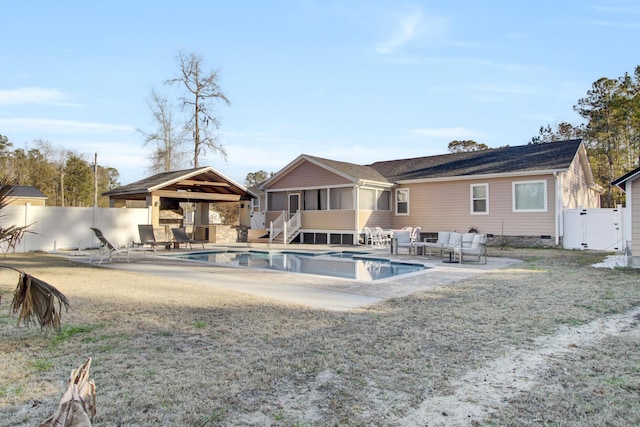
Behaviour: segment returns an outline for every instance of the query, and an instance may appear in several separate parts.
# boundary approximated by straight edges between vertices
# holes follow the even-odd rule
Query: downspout
[[[559,244],[560,224],[560,216],[562,212],[562,205],[561,182],[561,178],[556,171],[554,171],[555,193],[555,213],[554,217],[555,227],[555,244],[556,248]]]
[[[359,245],[359,185],[357,182],[354,186],[355,195],[354,200],[355,200],[354,211],[355,215],[354,224],[355,224],[354,241],[355,245]]]

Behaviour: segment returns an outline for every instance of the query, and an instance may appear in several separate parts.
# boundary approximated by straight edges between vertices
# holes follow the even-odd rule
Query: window
[[[268,210],[273,211],[283,211],[287,210],[287,206],[288,200],[286,192],[268,192]]]
[[[331,210],[348,210],[354,208],[353,199],[353,188],[333,188],[329,190],[330,198],[330,206],[329,206]]]
[[[377,210],[382,211],[388,211],[391,209],[390,202],[390,191],[386,190],[382,191],[379,190],[377,194]]]
[[[260,198],[255,198],[251,200],[251,210],[255,212],[259,212],[260,210]]]
[[[547,211],[547,181],[522,181],[522,182],[513,182],[513,212],[543,212]]]
[[[361,188],[359,191],[359,209],[367,210],[390,211],[390,191],[386,190],[382,190],[368,189]]]
[[[303,210],[327,210],[327,189],[319,189],[317,190],[307,190],[303,191]]]
[[[376,195],[376,190],[370,189],[365,189],[361,188],[359,191],[359,209],[368,210],[374,210],[374,203]]]
[[[488,214],[488,184],[473,184],[470,186],[471,190],[471,214]]]
[[[396,192],[396,215],[409,215],[409,189],[397,189]]]

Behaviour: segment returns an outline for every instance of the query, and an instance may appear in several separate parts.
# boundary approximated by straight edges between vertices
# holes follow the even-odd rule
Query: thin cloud
[[[117,125],[101,123],[83,122],[71,120],[44,119],[42,118],[0,118],[0,125],[3,129],[14,132],[32,131],[37,130],[45,134],[49,133],[58,134],[75,134],[88,133],[95,134],[113,132],[135,132],[135,127],[126,125]]]
[[[393,53],[410,43],[417,41],[429,43],[436,43],[441,41],[445,38],[448,28],[448,20],[442,17],[433,15],[424,15],[421,9],[415,8],[412,12],[399,17],[394,30],[391,36],[388,40],[377,43],[374,47],[378,53],[385,55]]]
[[[590,21],[586,21],[586,24],[595,26],[612,28],[631,29],[640,27],[640,23],[636,22],[627,22],[605,21],[597,21],[594,20]]]
[[[415,10],[411,15],[402,16],[394,33],[390,39],[376,44],[376,51],[382,54],[387,54],[391,53],[397,49],[413,40],[416,36],[423,21],[423,16],[421,10]]]
[[[0,105],[27,105],[31,104],[48,105],[72,105],[66,101],[66,95],[57,89],[46,89],[34,87],[24,87],[26,88],[21,88],[5,90],[0,90]]]

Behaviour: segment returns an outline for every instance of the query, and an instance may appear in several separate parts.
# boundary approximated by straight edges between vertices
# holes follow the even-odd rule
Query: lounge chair
[[[202,244],[202,248],[205,249],[204,245],[205,241],[203,240],[197,240],[191,239],[183,228],[171,228],[172,232],[177,243],[179,248],[180,243],[188,244],[190,249],[193,249],[191,244]]]
[[[99,258],[98,264],[101,264],[104,259],[108,256],[110,263],[114,254],[119,261],[120,254],[125,254],[126,256],[127,262],[129,262],[129,245],[123,245],[113,244],[103,235],[102,231],[96,228],[91,227],[89,228],[93,231],[100,242],[100,245],[97,253],[91,257],[89,262],[92,263],[95,259]]]
[[[152,225],[139,224],[138,226],[140,238],[140,243],[135,244],[138,246],[149,246],[155,253],[156,246],[160,246],[169,249],[174,242],[166,241],[156,241],[155,234]]]

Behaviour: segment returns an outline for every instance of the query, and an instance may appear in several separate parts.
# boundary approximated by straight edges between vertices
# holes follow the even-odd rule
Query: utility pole
[[[94,207],[97,208],[98,206],[98,182],[97,175],[98,169],[97,156],[97,151],[94,155],[94,203]]]
[[[65,205],[65,201],[64,196],[65,198],[64,191],[64,168],[62,165],[60,168],[60,185],[61,203],[61,207],[64,207]]]

